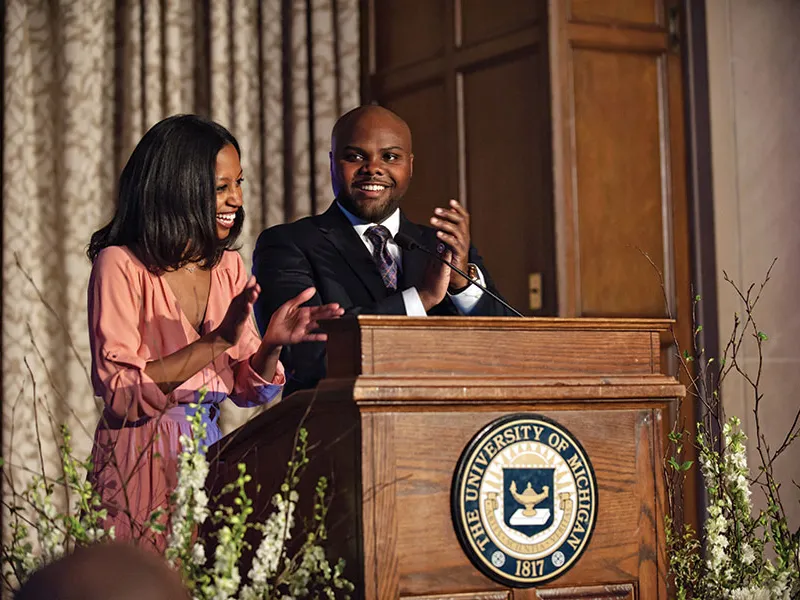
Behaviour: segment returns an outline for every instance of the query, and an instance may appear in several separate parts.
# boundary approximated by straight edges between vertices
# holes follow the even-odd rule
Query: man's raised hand
[[[448,208],[438,208],[434,210],[435,216],[430,219],[431,225],[437,229],[437,238],[445,244],[452,252],[453,257],[452,264],[463,271],[467,271],[470,245],[470,216],[466,209],[456,200],[450,199]],[[451,288],[462,288],[469,284],[468,280],[453,270],[449,272],[449,284]]]

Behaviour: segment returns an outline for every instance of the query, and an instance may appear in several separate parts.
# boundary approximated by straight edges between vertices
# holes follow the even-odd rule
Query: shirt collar
[[[354,215],[345,208],[337,200],[336,203],[338,207],[355,229],[359,235],[363,237],[365,231],[376,223],[367,222]],[[399,232],[400,222],[400,210],[398,207],[391,215],[384,220],[381,224],[387,228],[393,237]]]

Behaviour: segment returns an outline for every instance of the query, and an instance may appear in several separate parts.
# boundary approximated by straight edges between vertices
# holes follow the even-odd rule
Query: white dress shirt
[[[471,283],[467,288],[458,294],[448,294],[461,315],[469,315],[484,293],[481,289]],[[393,237],[387,241],[387,249],[398,265],[398,277],[402,271],[402,250],[394,240],[394,236],[398,233],[400,225],[400,209],[398,208],[380,224],[387,228]],[[402,291],[402,296],[407,316],[428,316],[415,286]],[[374,248],[372,243],[365,234],[368,228],[378,224],[366,222],[351,213],[338,202],[335,203],[352,225],[372,256]],[[482,272],[478,269],[478,281],[485,286],[485,282]]]

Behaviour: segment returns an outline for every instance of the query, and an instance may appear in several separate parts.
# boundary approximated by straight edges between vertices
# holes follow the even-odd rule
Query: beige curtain
[[[89,349],[86,320],[86,289],[90,267],[84,251],[91,235],[113,212],[115,181],[129,154],[147,128],[165,116],[185,111],[206,114],[228,127],[240,141],[246,180],[245,205],[247,216],[241,251],[248,265],[254,241],[262,228],[326,209],[331,197],[327,163],[330,129],[337,115],[357,105],[359,98],[358,0],[6,0],[4,5],[2,289],[2,454],[16,464],[15,476],[24,480],[24,470],[39,468],[37,437],[42,441],[47,467],[53,469],[57,460],[47,410],[55,422],[71,425],[79,454],[87,452],[99,411],[88,381]],[[227,413],[227,429],[242,421]]]

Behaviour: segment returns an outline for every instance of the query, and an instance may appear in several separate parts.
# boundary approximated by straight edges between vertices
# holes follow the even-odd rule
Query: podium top
[[[673,321],[665,319],[569,318],[467,317],[412,317],[363,315],[323,322],[328,337],[328,378],[350,378],[360,376],[537,377],[647,375],[660,373],[660,334],[669,330]]]

